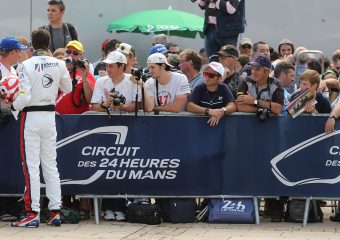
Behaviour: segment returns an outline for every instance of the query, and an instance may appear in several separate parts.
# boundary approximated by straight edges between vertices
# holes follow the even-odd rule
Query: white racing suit
[[[20,79],[19,88],[19,94],[13,103],[13,109],[21,111],[20,122],[20,151],[25,181],[25,187],[24,198],[26,211],[40,212],[40,172],[39,167],[41,163],[43,176],[46,184],[46,194],[49,200],[49,210],[59,210],[61,205],[61,190],[59,174],[57,167],[56,156],[56,139],[55,108],[55,102],[59,89],[64,92],[70,92],[72,89],[72,83],[64,62],[55,58],[47,56],[34,56],[18,65],[18,74]]]

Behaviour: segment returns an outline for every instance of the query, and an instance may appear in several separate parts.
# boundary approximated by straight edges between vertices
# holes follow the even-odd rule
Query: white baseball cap
[[[153,54],[152,54],[148,57],[147,62],[148,64],[151,63],[155,64],[160,63],[162,64],[163,63],[169,66],[170,67],[174,67],[168,63],[167,59],[164,54],[159,53],[155,53]]]
[[[120,63],[127,64],[127,60],[123,53],[122,53],[118,51],[112,51],[106,58],[106,59],[102,61],[107,64]]]
[[[221,75],[222,77],[224,74],[224,68],[222,64],[218,62],[211,62],[207,65],[210,67],[215,71]]]

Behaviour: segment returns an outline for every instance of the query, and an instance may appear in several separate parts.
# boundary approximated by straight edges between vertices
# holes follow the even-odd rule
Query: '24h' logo
[[[245,210],[245,206],[246,205],[242,204],[242,201],[238,201],[237,203],[230,200],[223,200],[224,204],[221,209],[221,211],[243,211]]]

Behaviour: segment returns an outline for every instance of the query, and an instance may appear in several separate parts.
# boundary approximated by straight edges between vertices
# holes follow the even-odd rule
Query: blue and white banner
[[[259,122],[254,115],[234,115],[226,117],[218,126],[211,127],[206,124],[208,118],[203,116],[191,116],[172,115],[148,116],[114,115],[110,121],[106,115],[57,115],[58,136],[57,145],[57,158],[63,194],[154,195],[160,196],[227,195],[340,197],[339,183],[340,179],[340,130],[329,134],[323,134],[326,117],[300,116],[294,120],[289,117],[272,118],[265,122]],[[0,193],[4,194],[23,193],[24,185],[19,148],[19,129],[18,122],[12,121],[0,130],[1,169],[0,180]],[[42,178],[42,188],[46,187]]]

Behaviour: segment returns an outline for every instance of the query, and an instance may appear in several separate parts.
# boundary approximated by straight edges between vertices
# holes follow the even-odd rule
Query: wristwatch
[[[254,101],[254,105],[257,106],[258,106],[258,100],[256,98]]]
[[[227,113],[227,108],[226,107],[222,107],[223,112],[224,110],[224,115],[228,114]]]
[[[205,115],[208,116],[209,114],[209,108],[206,108],[205,111]]]

